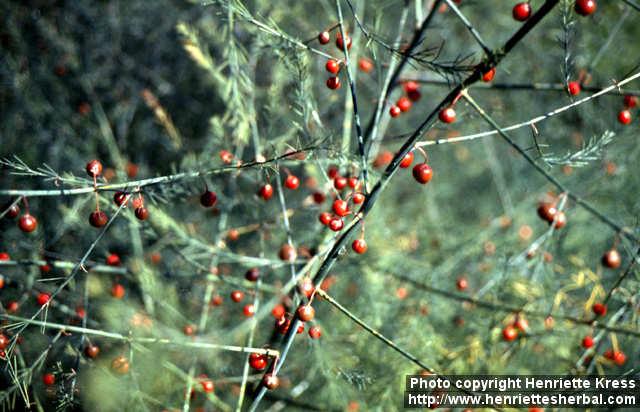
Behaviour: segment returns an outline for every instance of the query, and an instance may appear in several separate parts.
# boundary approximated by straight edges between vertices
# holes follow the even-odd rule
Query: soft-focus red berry
[[[516,339],[518,335],[518,331],[514,326],[510,325],[509,325],[504,328],[502,332],[503,338],[506,341],[512,341]]]
[[[267,389],[272,390],[276,389],[279,386],[280,382],[279,377],[271,373],[268,373],[263,376],[262,383]]]
[[[574,96],[578,95],[581,91],[581,86],[579,82],[575,81],[571,81],[570,83],[569,81],[567,88],[570,95]]]
[[[576,0],[575,5],[575,11],[579,14],[583,16],[587,16],[595,12],[596,11],[597,5],[595,0]]]
[[[278,319],[284,316],[286,312],[284,305],[280,304],[278,304],[274,306],[271,312],[273,316],[277,319]]]
[[[260,275],[260,272],[258,268],[250,268],[245,274],[245,279],[249,281],[253,282],[257,281]]]
[[[231,164],[232,161],[234,156],[233,155],[232,153],[226,150],[222,150],[219,152],[219,156],[222,161],[226,164]]]
[[[592,305],[592,310],[595,315],[600,316],[605,316],[607,312],[607,306],[602,303],[601,303],[597,302],[599,303],[594,303],[593,307]]]
[[[214,385],[213,381],[206,377],[206,375],[200,377],[200,382],[203,392],[208,393],[213,393],[215,388]]]
[[[86,312],[84,308],[80,306],[78,306],[77,308],[76,306],[75,312],[78,317],[82,319],[86,316]]]
[[[38,305],[42,306],[48,303],[50,299],[50,294],[46,293],[42,292],[44,293],[39,293],[37,297],[37,301]]]
[[[105,212],[101,211],[94,211],[90,214],[89,218],[89,222],[91,226],[98,228],[102,227],[106,225],[108,221],[108,218]]]
[[[315,289],[314,285],[310,278],[306,278],[301,281],[301,282],[298,287],[299,292],[309,298],[311,297]]]
[[[632,108],[636,107],[638,103],[638,99],[637,96],[631,95],[625,95],[623,100],[625,108]]]
[[[299,178],[294,175],[291,175],[291,174],[286,177],[285,182],[285,187],[286,187],[291,190],[296,190],[299,186],[300,183]]]
[[[272,197],[274,192],[271,184],[267,183],[260,188],[258,192],[258,195],[263,198],[263,200],[267,201]]]
[[[421,93],[419,90],[415,90],[407,93],[408,98],[413,102],[416,102],[420,100],[421,98]]]
[[[192,325],[188,324],[183,327],[183,334],[186,336],[193,336],[195,333],[196,329],[194,325]]]
[[[330,39],[330,33],[327,31],[323,31],[319,33],[317,38],[319,43],[323,45],[329,43]]]
[[[495,68],[491,68],[482,75],[482,81],[485,82],[490,82],[494,79],[496,71],[496,69]]]
[[[346,47],[348,51],[351,48],[352,44],[352,39],[346,32],[343,40],[342,33],[338,32],[336,34],[336,41],[335,43],[337,48],[341,50],[344,50],[345,44],[345,39],[346,41]]]
[[[363,254],[367,251],[368,247],[366,242],[365,239],[355,239],[352,243],[352,248],[355,252],[359,254]]]
[[[632,120],[632,116],[630,111],[625,109],[625,110],[620,111],[618,114],[618,120],[621,124],[626,125],[630,124]]]
[[[223,303],[223,299],[222,296],[218,295],[214,295],[216,296],[213,296],[210,302],[210,305],[213,306],[219,306]]]
[[[467,289],[468,287],[468,282],[466,278],[462,277],[460,278],[458,278],[456,282],[456,287],[459,291],[463,291]]]
[[[97,357],[100,351],[100,348],[96,345],[90,345],[85,348],[85,353],[88,357],[93,359]]]
[[[119,191],[115,193],[113,198],[116,205],[119,207],[127,203],[129,196],[126,192]]]
[[[0,252],[0,261],[7,261],[11,260],[11,258],[9,254],[5,252]]]
[[[16,204],[14,204],[7,207],[5,215],[8,218],[12,219],[16,218],[19,214],[20,210],[19,206]],[[2,212],[1,208],[0,212]]]
[[[409,93],[414,92],[419,90],[419,85],[417,82],[413,81],[408,81],[403,83],[403,90],[407,93]]]
[[[347,181],[349,187],[355,190],[358,185],[358,178],[353,176],[351,177],[349,177]]]
[[[320,328],[316,326],[314,326],[310,328],[308,332],[309,336],[313,339],[318,339],[320,338],[322,333]]]
[[[399,116],[401,113],[402,112],[400,108],[396,105],[392,105],[389,110],[389,112],[390,116],[394,118]]]
[[[350,212],[347,201],[339,199],[336,199],[333,204],[332,208],[335,214],[341,217],[347,216]]]
[[[615,269],[619,268],[622,262],[622,258],[620,254],[617,249],[611,249],[604,253],[601,259],[602,265],[608,268]]]
[[[546,202],[542,202],[538,207],[537,212],[538,216],[542,219],[550,223],[554,220],[557,210],[555,206],[551,203]]]
[[[330,89],[335,90],[340,88],[341,87],[341,83],[339,77],[335,76],[331,77],[329,77],[326,82],[326,86]]]
[[[45,373],[42,378],[44,385],[49,386],[51,386],[55,384],[55,375],[54,375],[51,373]]]
[[[243,310],[243,314],[247,317],[252,317],[255,313],[255,306],[252,304],[248,304],[244,306]]]
[[[588,335],[589,336],[585,336],[582,340],[582,347],[586,349],[588,349],[594,346],[594,340],[592,336]]]
[[[618,366],[622,366],[626,361],[626,355],[621,351],[614,351],[613,356],[613,360]]]
[[[94,178],[100,176],[102,173],[103,167],[101,163],[97,160],[92,160],[86,164],[86,171],[89,176]]]
[[[285,245],[282,245],[279,251],[279,258],[284,261],[291,262],[295,261],[297,257],[297,253],[295,248],[292,246],[288,244],[283,244]]]
[[[263,354],[253,353],[252,352],[249,356],[249,364],[252,369],[259,371],[264,370],[267,366],[268,363],[267,356]]]
[[[433,175],[433,170],[427,163],[421,163],[414,166],[413,171],[413,176],[415,180],[422,184],[426,184],[432,179]]]
[[[561,211],[559,211],[556,216],[554,220],[555,220],[554,228],[556,229],[560,229],[566,226],[567,220],[565,213]]]
[[[124,296],[126,291],[124,286],[122,284],[118,283],[114,283],[112,286],[111,290],[111,294],[114,298],[118,299],[122,299]]]
[[[234,302],[239,302],[243,300],[244,296],[244,294],[242,291],[236,290],[234,292],[233,290],[230,296],[231,298]]]
[[[412,163],[414,159],[414,153],[412,152],[408,152],[401,161],[399,165],[400,168],[409,168]]]
[[[315,309],[310,305],[301,305],[297,310],[298,317],[301,321],[306,322],[313,320],[315,316]]]
[[[357,192],[353,194],[352,199],[354,204],[359,204],[363,203],[365,199],[365,195],[363,193]]]
[[[19,307],[19,305],[17,301],[10,301],[6,306],[7,312],[11,313],[15,313],[18,311]]]
[[[0,333],[0,350],[4,350],[5,349],[9,346],[10,342],[10,340],[7,336],[2,333]]]
[[[358,66],[360,70],[366,73],[370,73],[373,70],[374,66],[372,61],[366,58],[363,57],[359,59]]]
[[[401,97],[397,100],[396,105],[402,112],[406,112],[409,111],[412,105],[411,101],[409,98],[402,96],[404,97]]]
[[[329,223],[329,228],[333,231],[337,232],[341,230],[344,226],[344,223],[342,219],[338,217],[333,217]]]
[[[345,177],[340,176],[336,176],[334,179],[334,188],[338,190],[342,190],[343,189],[347,186],[348,182],[348,179]]]
[[[28,213],[24,213],[20,218],[18,222],[19,227],[22,232],[29,233],[35,231],[37,227],[37,219]]]
[[[515,5],[512,11],[513,18],[518,21],[526,21],[531,15],[531,10],[532,12],[531,5],[527,2],[522,2]]]
[[[455,122],[456,118],[456,114],[455,110],[451,107],[446,107],[448,108],[442,109],[439,113],[439,118],[442,122],[450,124],[451,123]]]
[[[328,59],[325,65],[325,67],[326,71],[332,74],[336,74],[339,72],[340,68],[340,63],[336,60],[332,59]]]
[[[136,218],[142,221],[146,220],[147,219],[149,214],[148,209],[142,206],[143,207],[137,207],[135,210],[135,214]]]
[[[324,202],[326,198],[325,194],[321,192],[314,192],[312,196],[313,197],[313,201],[317,204],[320,204]]]
[[[106,264],[110,266],[118,266],[121,264],[121,260],[118,254],[113,253],[106,257]]]
[[[204,191],[206,192],[203,192],[200,198],[200,202],[203,207],[211,207],[215,205],[217,201],[217,197],[216,193],[208,190]]]
[[[319,216],[319,221],[325,226],[329,224],[332,219],[332,215],[330,213],[326,212],[322,212]]]

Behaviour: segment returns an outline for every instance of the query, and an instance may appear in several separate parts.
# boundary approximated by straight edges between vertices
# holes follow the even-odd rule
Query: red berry
[[[463,291],[467,289],[468,287],[468,282],[466,278],[462,277],[460,278],[458,278],[456,282],[456,286],[459,291]]]
[[[363,254],[367,251],[368,247],[366,242],[365,239],[355,239],[352,244],[352,248],[355,252],[359,254]]]
[[[137,207],[135,210],[135,215],[139,220],[143,221],[147,219],[149,214],[148,210],[145,207],[141,206],[142,207]]]
[[[331,222],[332,218],[332,216],[330,213],[326,212],[322,212],[319,216],[319,220],[322,224],[326,226],[327,225]]]
[[[320,328],[316,326],[314,326],[310,328],[308,332],[309,336],[313,339],[318,339],[320,338],[322,333]]]
[[[355,192],[357,193],[354,193],[352,198],[354,204],[359,204],[363,203],[365,199],[365,195],[359,192]]]
[[[346,47],[348,51],[351,48],[352,44],[352,40],[350,36],[346,33],[345,34],[344,41],[342,35],[340,32],[337,32],[336,37],[336,47],[341,50],[344,50],[345,44],[345,39],[346,41]]]
[[[207,190],[201,195],[200,200],[200,202],[203,207],[211,207],[215,205],[217,201],[217,197],[216,193],[208,190]]]
[[[595,12],[596,11],[597,5],[595,0],[576,0],[575,5],[575,11],[579,14],[583,16],[587,16]]]
[[[273,188],[271,184],[267,183],[260,188],[258,192],[258,195],[264,199],[266,201],[268,201],[273,195]]]
[[[223,300],[223,298],[219,295],[215,295],[217,296],[213,296],[210,302],[210,305],[213,306],[219,306],[222,304]]]
[[[518,331],[514,326],[510,325],[509,325],[504,328],[502,332],[503,338],[506,341],[512,341],[516,339],[518,335]]]
[[[409,111],[412,105],[411,101],[409,98],[402,96],[404,97],[400,97],[396,103],[397,107],[403,112],[405,112]]]
[[[300,183],[298,177],[289,174],[285,180],[285,185],[288,189],[292,190],[296,190],[299,186]]]
[[[260,275],[260,272],[258,268],[250,268],[245,274],[245,279],[249,281],[253,282],[257,281]]]
[[[441,110],[439,114],[439,118],[442,122],[450,124],[451,123],[455,122],[456,118],[456,114],[455,110],[451,107],[447,107],[447,108]]]
[[[244,297],[244,293],[242,291],[236,290],[232,292],[230,296],[231,298],[234,302],[238,302],[242,301]]]
[[[121,264],[121,260],[118,254],[113,253],[106,257],[106,264],[110,266],[118,266]]]
[[[602,303],[596,303],[592,306],[592,310],[594,314],[598,316],[602,316],[606,315],[607,311],[607,306]]]
[[[415,90],[407,93],[407,95],[412,102],[416,102],[420,100],[421,98],[421,93],[419,90]]]
[[[96,345],[90,345],[85,348],[85,353],[89,358],[93,358],[92,359],[97,357],[100,351],[99,347]]]
[[[89,222],[92,226],[97,228],[102,227],[106,225],[108,221],[108,218],[105,212],[101,211],[95,211],[91,213],[89,218]]]
[[[86,312],[84,308],[80,306],[78,306],[77,308],[76,306],[75,312],[78,317],[82,319],[83,318],[86,316]]]
[[[213,393],[214,391],[214,383],[209,379],[205,376],[200,376],[201,380],[201,386],[204,392],[207,393]]]
[[[353,189],[357,189],[356,188],[358,184],[358,178],[356,177],[351,177],[347,179],[348,185],[348,186]]]
[[[185,325],[183,328],[183,332],[185,336],[193,336],[195,333],[196,329],[194,325]]]
[[[404,83],[403,84],[403,88],[406,93],[409,93],[414,92],[419,90],[419,85],[417,82],[413,81],[408,81]]]
[[[402,112],[400,108],[396,105],[392,105],[389,110],[389,112],[390,116],[394,118],[399,116],[401,113]]]
[[[325,65],[326,72],[327,71],[332,74],[336,74],[339,72],[340,68],[340,63],[336,60],[332,59],[328,59]]]
[[[330,179],[334,179],[339,175],[339,171],[337,167],[335,166],[330,166],[327,171],[327,174]]]
[[[364,73],[369,73],[373,70],[374,66],[371,60],[363,57],[359,59],[358,65],[361,71],[366,72]]]
[[[232,162],[233,158],[234,157],[232,153],[226,150],[222,150],[219,152],[219,156],[222,161],[226,164],[230,164]]]
[[[587,335],[587,336],[584,337],[582,341],[582,346],[583,348],[588,349],[594,346],[594,340],[592,336]]]
[[[10,255],[8,253],[4,252],[0,252],[0,261],[7,261],[11,260]]]
[[[408,152],[401,161],[399,165],[400,168],[408,168],[412,163],[414,159],[414,153],[412,152]]]
[[[613,355],[613,360],[617,365],[622,366],[626,361],[626,355],[621,351],[615,351]]]
[[[297,310],[298,317],[301,321],[305,322],[313,320],[315,316],[315,309],[310,305],[301,305]]]
[[[272,390],[276,389],[279,386],[280,382],[279,378],[275,375],[271,373],[268,373],[263,376],[262,383],[267,389]]]
[[[243,310],[243,314],[247,317],[252,317],[255,313],[255,306],[252,304],[248,304],[244,306]]]
[[[496,71],[496,69],[495,68],[491,68],[482,75],[482,81],[485,82],[490,82],[494,79]]]
[[[326,86],[330,89],[335,90],[340,88],[341,87],[341,83],[339,77],[329,77],[326,82]]]
[[[531,6],[528,2],[522,2],[515,5],[512,11],[513,18],[518,21],[526,21],[530,16],[532,11]]]
[[[344,226],[344,223],[341,218],[337,217],[333,217],[329,223],[329,228],[333,231],[337,232],[341,230]]]
[[[612,249],[606,252],[605,252],[601,259],[602,264],[606,267],[612,269],[616,269],[620,267],[622,260],[620,253],[616,249]]]
[[[88,162],[86,166],[86,171],[89,176],[95,178],[102,174],[103,167],[101,163],[97,160],[93,160],[89,162]]]
[[[557,210],[553,204],[545,202],[541,202],[537,210],[538,216],[542,219],[550,223],[554,220]]]
[[[578,95],[581,91],[581,86],[579,82],[575,81],[571,81],[570,83],[569,81],[567,88],[570,95],[574,96]]]
[[[20,207],[16,204],[14,204],[7,207],[6,210],[5,216],[8,218],[12,219],[18,216],[20,211]],[[1,208],[0,212],[2,212]]]
[[[279,258],[284,261],[291,262],[295,261],[297,257],[297,253],[294,247],[288,244],[283,244],[279,251]]]
[[[323,31],[319,33],[317,38],[319,43],[323,45],[329,43],[330,39],[330,33],[327,31]]]
[[[266,368],[268,363],[266,355],[255,353],[251,353],[249,356],[249,364],[252,369],[260,371],[265,369]]]
[[[50,294],[42,292],[37,297],[37,301],[38,305],[42,306],[48,303],[50,299]]]
[[[49,386],[51,386],[55,384],[55,375],[54,375],[51,373],[45,373],[42,378],[43,380],[44,385]]]
[[[35,231],[37,227],[37,219],[28,213],[24,213],[20,218],[18,222],[18,225],[21,231],[28,233]]]
[[[9,346],[10,342],[10,339],[5,335],[1,333],[0,334],[0,350],[4,350],[5,349]]]
[[[313,196],[313,199],[316,204],[320,204],[324,202],[326,197],[324,193],[320,192],[314,192],[312,196]]]
[[[348,204],[349,203],[344,200],[338,199],[336,199],[333,204],[332,208],[335,214],[341,217],[347,216],[350,212],[348,205]]]
[[[636,107],[638,103],[638,99],[636,96],[632,95],[625,95],[624,98],[624,106],[628,108],[632,108]]]
[[[275,305],[271,312],[273,316],[277,319],[278,319],[284,316],[286,312],[284,305],[280,304],[276,304],[278,305]]]
[[[618,115],[618,120],[621,124],[626,125],[628,125],[632,120],[632,116],[630,111],[625,109],[625,110],[620,111]]]
[[[122,284],[118,283],[114,283],[112,286],[111,290],[111,294],[114,298],[118,299],[122,299],[124,297],[125,293],[125,288]]]
[[[555,229],[559,229],[563,228],[566,224],[567,220],[566,216],[564,212],[560,211],[555,218],[555,222],[554,227]]]
[[[414,166],[413,171],[413,176],[415,180],[422,184],[426,184],[432,179],[433,175],[432,167],[425,163],[421,163]]]
[[[120,207],[127,203],[129,196],[128,194],[124,192],[119,191],[115,193],[113,198],[115,203],[118,207]]]
[[[334,188],[338,190],[342,190],[343,189],[347,186],[348,183],[348,179],[344,177],[340,176],[336,176],[334,179]]]
[[[299,292],[309,298],[311,297],[315,289],[315,287],[311,279],[307,278],[306,278],[299,284],[298,288]]]

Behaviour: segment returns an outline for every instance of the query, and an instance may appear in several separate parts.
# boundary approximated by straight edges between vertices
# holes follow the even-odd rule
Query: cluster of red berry
[[[327,79],[326,84],[329,89],[335,90],[341,88],[341,83],[338,74],[343,63],[337,60],[329,59],[325,65],[326,70],[333,75]],[[352,38],[345,32],[344,39],[340,32],[337,32],[335,38],[335,44],[338,49],[342,51],[345,50],[345,44],[346,46],[346,50],[350,50],[352,45]],[[317,35],[318,42],[322,45],[328,44],[331,40],[331,35],[330,31],[323,31]],[[368,66],[364,63],[361,62],[361,67],[364,66],[369,72],[373,66]],[[338,27],[337,25],[332,30]]]
[[[527,20],[531,17],[532,12],[532,8],[529,1],[517,3],[513,8],[512,11],[513,18],[518,21],[523,22]],[[578,14],[582,16],[586,16],[590,15],[596,11],[597,5],[595,0],[576,0],[574,7],[574,9]]]
[[[399,116],[402,112],[407,112],[411,109],[413,102],[419,101],[421,97],[421,93],[419,89],[419,84],[414,81],[408,81],[403,83],[402,87],[405,94],[398,99],[395,104],[390,107],[389,112],[390,116],[395,118]]]
[[[621,124],[626,125],[630,124],[632,121],[632,116],[631,109],[635,108],[638,104],[638,100],[637,96],[631,95],[625,95],[623,101],[623,108],[618,114],[618,120]]]

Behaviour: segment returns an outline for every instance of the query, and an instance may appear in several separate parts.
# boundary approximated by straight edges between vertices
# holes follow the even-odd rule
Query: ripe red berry
[[[203,392],[208,393],[213,393],[215,388],[214,387],[214,383],[204,375],[203,375],[201,376],[200,377],[201,381],[200,382]]]
[[[581,86],[579,82],[575,81],[571,81],[570,83],[569,81],[567,88],[570,95],[574,96],[578,95],[581,91]]]
[[[551,203],[546,202],[542,202],[538,207],[537,212],[538,216],[542,219],[550,223],[554,220],[557,210],[555,206]]]
[[[636,107],[638,103],[638,99],[637,96],[631,95],[625,95],[623,100],[625,108],[632,108]]]
[[[113,198],[116,205],[119,207],[127,203],[129,196],[128,194],[124,192],[119,191],[115,193]]]
[[[216,295],[212,297],[210,303],[211,306],[219,306],[223,303],[223,299],[220,295]]]
[[[0,261],[7,261],[11,260],[10,255],[8,253],[4,252],[0,252]]]
[[[459,291],[463,291],[467,289],[468,287],[468,282],[466,278],[462,277],[460,278],[458,278],[456,282],[456,286]]]
[[[555,218],[555,222],[554,227],[555,229],[559,229],[563,228],[566,224],[567,220],[566,216],[564,212],[560,211]]]
[[[528,2],[522,2],[515,5],[512,11],[513,18],[518,21],[526,21],[530,16],[532,11],[531,6]]]
[[[267,183],[260,188],[258,192],[258,195],[264,199],[262,200],[268,201],[273,195],[273,188],[271,184]]]
[[[249,281],[253,282],[257,281],[260,275],[260,272],[258,268],[250,268],[245,274],[245,279]]]
[[[5,349],[9,346],[10,342],[10,339],[5,335],[1,333],[0,334],[0,350],[4,350]]]
[[[366,58],[363,57],[359,59],[358,65],[361,71],[366,72],[364,73],[369,73],[373,70],[374,66],[372,61]]]
[[[578,14],[583,16],[587,16],[595,12],[596,11],[597,5],[595,0],[576,0],[575,5],[575,10]]]
[[[244,306],[243,310],[243,314],[247,317],[252,317],[255,313],[255,306],[252,304],[248,304]]]
[[[396,103],[396,105],[402,112],[406,112],[410,110],[412,103],[410,99],[406,97],[402,96],[404,97],[400,97]]]
[[[278,319],[284,316],[286,312],[284,305],[280,304],[278,304],[274,306],[271,312],[273,317],[274,316],[277,320]]]
[[[324,193],[320,192],[315,192],[312,194],[313,200],[316,204],[320,204],[324,202],[326,197]]]
[[[341,32],[337,32],[336,35],[336,47],[341,50],[344,50],[345,45],[345,41],[343,40],[346,40],[346,47],[348,51],[351,48],[352,44],[352,40],[350,36],[346,33],[345,34],[345,38],[343,39]]]
[[[414,153],[412,152],[408,152],[401,161],[399,165],[400,168],[408,168],[412,163],[414,159]]]
[[[215,205],[217,201],[217,197],[216,193],[208,190],[204,191],[206,192],[203,192],[200,198],[200,202],[203,207],[211,207]]]
[[[37,301],[38,305],[43,306],[49,302],[50,298],[50,294],[42,292],[43,293],[39,293],[37,297]]]
[[[325,67],[326,71],[333,74],[337,74],[339,72],[340,68],[340,64],[338,61],[333,59],[328,59],[325,65]]]
[[[613,356],[613,360],[618,366],[622,366],[626,361],[626,355],[621,351],[614,351]]]
[[[251,353],[249,356],[249,364],[252,369],[259,371],[264,370],[267,366],[268,363],[267,358],[265,355],[256,353]]]
[[[455,110],[451,107],[446,107],[448,108],[442,109],[439,113],[439,118],[442,122],[450,124],[451,123],[455,122],[456,118],[456,114]]]
[[[355,239],[352,243],[352,248],[355,252],[359,254],[363,254],[367,251],[368,247],[366,242],[365,239]]]
[[[330,89],[335,90],[340,88],[341,87],[341,83],[339,77],[333,76],[335,77],[329,77],[326,82],[326,86]]]
[[[626,109],[621,111],[620,111],[618,115],[618,120],[621,124],[626,125],[630,124],[632,120],[632,116],[630,111]]]
[[[113,253],[108,256],[107,255],[106,261],[105,261],[108,266],[118,266],[121,264],[121,260],[118,254]]]
[[[89,176],[95,178],[102,174],[103,167],[101,163],[97,160],[92,160],[86,164],[86,171]]]
[[[320,338],[322,333],[320,328],[316,326],[314,326],[309,329],[308,333],[311,339],[318,339]]]
[[[403,84],[403,89],[406,93],[410,94],[408,93],[414,92],[419,90],[419,85],[417,82],[413,81],[408,81],[404,83]]]
[[[512,325],[508,325],[503,329],[502,334],[504,340],[509,342],[514,340],[517,338],[518,334],[518,330],[513,326]]]
[[[299,292],[309,298],[311,297],[315,289],[315,287],[313,283],[310,278],[304,278],[298,286],[298,288]]]
[[[298,307],[297,311],[298,317],[301,321],[305,322],[313,320],[315,316],[315,309],[310,305],[302,305]]]
[[[279,253],[279,258],[284,261],[291,262],[295,261],[297,257],[297,253],[294,247],[288,244],[285,244],[281,246]]]
[[[339,199],[336,199],[333,204],[332,208],[335,214],[341,217],[347,216],[350,212],[347,201]]]
[[[584,337],[582,341],[582,346],[583,348],[588,349],[594,346],[594,340],[592,336],[587,335],[587,336]]]
[[[49,386],[51,386],[55,384],[55,375],[54,375],[51,373],[45,373],[42,378],[43,380],[44,385]]]
[[[185,336],[193,336],[195,333],[196,329],[194,325],[188,325],[190,324],[183,326],[183,332]]]
[[[415,180],[422,184],[426,184],[433,178],[433,173],[432,169],[427,163],[421,163],[414,166],[413,171],[413,176]]]
[[[330,166],[327,171],[327,174],[330,179],[334,179],[339,175],[339,171],[337,167],[335,166]]]
[[[344,223],[342,219],[338,217],[333,217],[329,223],[329,228],[333,231],[337,232],[341,230],[344,226]]]
[[[145,207],[141,206],[142,207],[137,207],[135,210],[135,215],[139,220],[143,221],[147,219],[149,214],[148,210]]]
[[[233,290],[230,296],[233,301],[237,303],[238,302],[242,301],[244,297],[244,293],[242,291],[236,290],[234,292]]]
[[[37,219],[28,213],[24,213],[20,218],[18,222],[19,227],[22,232],[29,233],[35,231],[37,227]]]
[[[365,199],[365,195],[359,192],[357,192],[353,194],[352,199],[354,204],[359,204],[363,203]]]
[[[348,185],[348,186],[353,189],[357,189],[356,188],[358,184],[358,178],[356,177],[351,177],[347,179]]]
[[[420,100],[421,98],[421,93],[419,90],[415,90],[407,93],[407,95],[412,102],[416,102]]]
[[[276,389],[279,386],[280,382],[279,378],[275,375],[271,373],[268,373],[263,376],[262,383],[267,389],[272,390]]]
[[[20,210],[19,206],[16,204],[12,204],[14,205],[9,205],[6,209],[5,217],[12,219],[16,218],[19,214]],[[2,212],[1,208],[0,212]]]
[[[602,316],[606,315],[607,312],[607,308],[605,304],[597,302],[599,303],[594,303],[593,307],[592,305],[592,310],[594,314],[598,316]]]
[[[490,82],[494,79],[496,71],[495,66],[484,73],[483,73],[482,77],[482,81],[485,82]]]
[[[78,306],[77,308],[76,306],[75,312],[78,317],[79,318],[83,319],[86,315],[86,312],[84,308],[80,306]]]
[[[620,267],[622,260],[620,253],[615,249],[611,249],[604,253],[601,259],[602,265],[608,268],[615,269]]]
[[[296,177],[296,176],[291,174],[286,177],[285,181],[285,185],[288,189],[292,190],[296,190],[299,186],[300,183],[298,177]]]
[[[344,177],[340,176],[336,176],[334,179],[334,188],[338,190],[342,190],[343,189],[347,186],[348,183],[348,179]]]
[[[319,221],[325,226],[329,224],[332,219],[332,215],[330,213],[326,212],[322,212],[319,216]]]
[[[114,358],[111,364],[111,367],[113,371],[119,374],[123,375],[128,373],[130,367],[129,362],[127,358],[123,356],[119,356],[115,358]]]
[[[89,218],[89,222],[91,226],[98,228],[102,227],[106,225],[108,221],[108,218],[105,212],[101,211],[95,211],[90,214]]]
[[[402,112],[400,108],[396,105],[392,105],[389,110],[389,112],[390,116],[394,118],[399,116],[401,113]]]
[[[323,45],[328,44],[330,40],[330,33],[327,31],[323,31],[319,33],[317,38],[319,43]]]
[[[118,299],[122,299],[124,296],[126,291],[124,286],[122,284],[118,283],[114,283],[112,286],[111,290],[111,294],[114,298]]]
[[[222,161],[226,164],[230,164],[232,162],[233,158],[234,157],[232,153],[226,150],[222,150],[219,152],[219,156]]]
[[[85,353],[88,357],[93,359],[97,357],[100,351],[99,347],[96,345],[90,345],[85,348]]]

